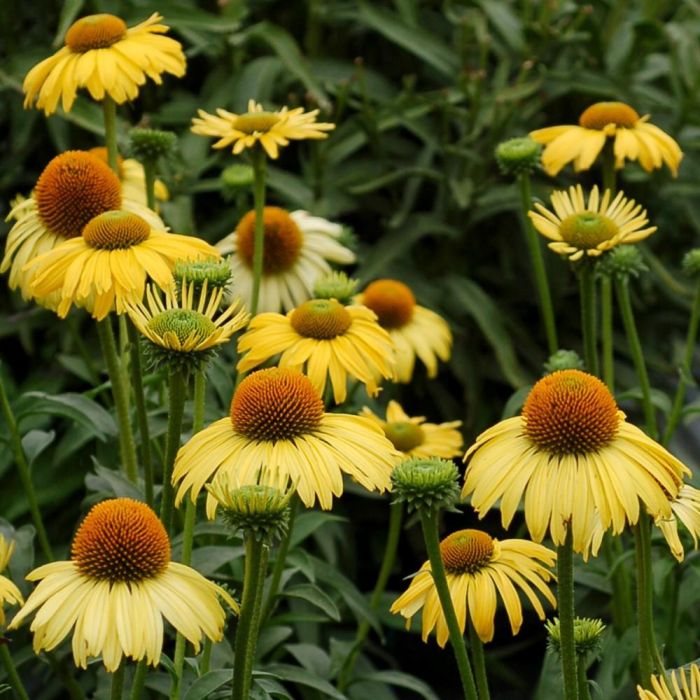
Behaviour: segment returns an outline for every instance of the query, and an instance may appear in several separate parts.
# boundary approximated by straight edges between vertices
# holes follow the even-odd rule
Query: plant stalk
[[[263,272],[265,232],[264,219],[264,214],[266,178],[266,158],[264,150],[259,145],[251,150],[252,164],[254,175],[253,190],[254,198],[255,220],[253,262],[253,281],[250,313],[254,318],[258,309],[260,286]]]
[[[143,694],[143,690],[147,673],[147,664],[145,658],[140,660],[136,666],[136,668],[132,684],[130,695],[130,700],[142,700]]]
[[[573,540],[571,527],[568,527],[565,543],[557,547],[557,577],[558,609],[560,624],[560,654],[564,687],[564,700],[579,700],[578,687],[577,661],[574,640],[574,591],[573,568]]]
[[[174,463],[179,446],[186,393],[186,384],[184,372],[177,370],[172,370],[169,375],[169,403],[168,422],[163,470],[163,482],[161,506],[161,519],[166,529],[170,531],[173,512],[174,489],[172,483],[172,474]]]
[[[122,700],[124,684],[125,664],[123,659],[117,670],[112,673],[110,700]]]
[[[639,644],[639,654],[638,659],[641,685],[646,688],[650,687],[655,645],[653,625],[653,582],[651,578],[651,559],[650,524],[648,516],[640,515],[639,521],[635,527],[635,535],[637,578],[637,617]]]
[[[0,645],[0,657],[5,668],[10,686],[19,700],[29,700],[29,697],[13,662],[7,643],[4,643]]]
[[[601,304],[602,361],[602,378],[610,391],[613,395],[615,390],[614,365],[613,324],[613,305],[612,280],[606,275],[601,278],[600,286]]]
[[[474,664],[479,700],[490,700],[490,696],[483,644],[476,631],[470,618],[469,623],[469,636],[472,659]]]
[[[581,323],[584,347],[584,359],[586,368],[591,374],[598,375],[598,361],[596,343],[596,305],[595,268],[593,263],[584,260],[579,274],[581,315]]]
[[[154,211],[156,210],[155,188],[157,160],[151,159],[144,159],[142,164],[144,169],[145,185],[145,190],[148,208]]]
[[[118,175],[118,156],[117,141],[116,118],[116,102],[106,93],[102,101],[105,132],[105,140],[109,167]]]

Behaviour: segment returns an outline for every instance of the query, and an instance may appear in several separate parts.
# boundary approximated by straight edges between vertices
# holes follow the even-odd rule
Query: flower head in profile
[[[119,104],[136,98],[140,88],[148,77],[158,84],[162,84],[162,73],[168,73],[180,78],[184,75],[186,62],[180,43],[164,35],[169,28],[161,23],[162,16],[154,12],[145,22],[129,28],[122,19],[110,14],[97,14],[84,17],[73,23],[66,33],[64,46],[56,53],[33,67],[24,79],[23,88],[25,95],[24,105],[27,109],[34,104],[48,116],[55,111],[60,100],[64,111],[70,111],[79,88],[86,88],[94,100],[103,100],[106,94]]]
[[[170,560],[171,550],[167,532],[156,515],[146,504],[127,498],[118,498],[99,503],[91,509],[79,528],[73,541],[70,560],[51,562],[32,571],[26,579],[40,582],[10,625],[10,629],[17,629],[32,613],[36,613],[30,628],[34,634],[33,645],[35,653],[53,650],[73,629],[72,648],[76,666],[86,668],[89,657],[101,656],[107,672],[115,672],[124,656],[137,661],[142,659],[154,666],[159,664],[163,642],[163,617],[199,651],[202,634],[216,642],[222,638],[226,615],[219,598],[237,613],[238,607],[228,593],[191,568]]]
[[[548,531],[555,545],[563,545],[569,526],[572,530],[574,551],[587,553],[597,532],[610,529],[617,535],[628,524],[636,524],[644,509],[653,517],[670,518],[672,510],[668,495],[675,498],[681,487],[683,475],[691,472],[664,448],[626,420],[606,386],[596,377],[578,370],[563,370],[547,375],[536,383],[527,397],[521,415],[504,420],[479,435],[464,457],[467,466],[462,498],[471,497],[471,503],[481,518],[500,501],[502,526],[508,527],[520,502],[524,499],[525,521],[532,539],[539,543]]]
[[[343,474],[347,474],[368,490],[382,492],[390,488],[390,475],[397,453],[379,428],[369,420],[359,416],[324,412],[323,402],[308,378],[296,370],[287,368],[271,368],[251,373],[240,383],[232,398],[230,415],[215,422],[194,436],[178,451],[172,479],[178,487],[176,502],[180,503],[187,493],[194,501],[206,483],[222,472],[228,473],[227,489],[259,484],[287,491],[290,484],[308,508],[317,501],[323,509],[331,509],[333,496],[338,497],[343,493]],[[207,514],[213,518],[216,508],[216,500],[209,494],[207,500]]]
[[[218,138],[212,147],[216,149],[231,148],[234,155],[259,143],[270,158],[275,159],[279,156],[279,147],[287,146],[290,140],[325,139],[335,127],[333,123],[315,122],[319,110],[305,112],[303,108],[290,109],[285,107],[277,111],[266,111],[261,104],[251,99],[246,112],[238,114],[219,108],[214,115],[200,109],[197,117],[192,120],[192,133]]]
[[[410,417],[396,400],[390,400],[386,409],[386,416],[384,420],[367,407],[362,408],[361,414],[369,418],[381,427],[387,437],[401,454],[400,460],[410,457],[438,457],[449,459],[457,456],[462,451],[463,439],[458,429],[461,425],[461,421],[453,421],[440,424],[426,423],[423,416]]]
[[[675,140],[658,127],[650,123],[648,115],[642,117],[629,105],[619,102],[600,102],[590,106],[579,116],[579,125],[564,125],[545,128],[531,132],[530,136],[536,141],[546,146],[542,155],[542,164],[548,174],[554,176],[571,161],[575,171],[588,170],[593,164],[608,141],[612,139],[616,168],[623,168],[626,160],[637,161],[648,172],[666,165],[675,178],[683,153]]]
[[[83,228],[81,236],[68,240],[29,263],[33,278],[30,284],[31,292],[38,300],[58,292],[60,299],[56,310],[59,316],[65,317],[72,305],[84,307],[99,321],[114,309],[119,314],[125,313],[128,301],[134,303],[143,298],[147,277],[151,278],[162,290],[173,286],[172,269],[178,259],[196,259],[217,255],[217,250],[204,241],[195,237],[169,233],[154,228],[142,217],[126,211],[108,211],[95,217]]]
[[[688,484],[683,484],[675,498],[670,501],[671,511],[670,517],[658,516],[654,523],[661,531],[673,555],[679,562],[683,561],[685,552],[678,533],[678,526],[679,520],[691,536],[696,550],[698,546],[698,538],[700,534],[700,490]]]
[[[586,256],[597,257],[619,245],[639,242],[655,232],[658,227],[648,225],[647,211],[633,200],[628,200],[621,191],[612,199],[610,190],[605,190],[601,199],[597,185],[593,188],[586,204],[582,187],[578,185],[566,191],[554,191],[551,196],[553,212],[536,202],[534,211],[530,211],[528,215],[537,231],[552,241],[547,245],[556,253],[567,256],[573,262]]]
[[[5,612],[4,608],[6,604],[12,605],[19,604],[24,604],[24,599],[19,589],[10,579],[5,576],[0,576],[0,627],[3,627],[5,623]],[[0,572],[4,571],[7,567],[15,549],[15,542],[6,540],[4,536],[0,533]]]
[[[494,621],[499,597],[504,604],[513,635],[517,634],[523,622],[522,606],[516,590],[516,586],[525,594],[542,621],[546,616],[537,592],[556,608],[556,600],[547,583],[555,577],[549,569],[556,561],[556,552],[527,540],[511,539],[500,541],[479,530],[465,529],[453,533],[440,542],[440,550],[447,577],[448,586],[461,631],[465,630],[467,619],[471,621],[480,639],[484,642],[492,641],[494,634]],[[438,645],[444,647],[450,635],[432,575],[430,562],[425,562],[406,590],[391,606],[391,612],[407,618],[407,629],[415,613],[422,609],[422,640],[426,642],[432,630],[436,629]]]
[[[4,257],[0,266],[0,272],[10,271],[9,285],[12,289],[19,288],[25,300],[32,297],[30,285],[33,275],[25,270],[27,263],[69,239],[80,238],[84,227],[95,217],[110,210],[121,210],[139,216],[155,229],[164,229],[165,225],[157,214],[147,208],[142,197],[132,198],[104,160],[88,152],[75,150],[65,152],[53,158],[42,172],[30,197],[21,200],[11,209],[8,219],[16,220],[7,237]],[[52,298],[43,298],[43,304],[53,309],[61,298],[56,293]]]
[[[368,393],[373,396],[379,392],[378,377],[388,379],[394,377],[393,344],[388,333],[378,325],[375,314],[366,307],[358,305],[344,306],[334,299],[313,299],[305,302],[287,314],[264,313],[253,317],[248,331],[239,338],[238,349],[242,357],[237,366],[238,372],[246,372],[280,353],[279,367],[291,367],[305,372],[318,393],[323,397],[328,378],[332,386],[334,401],[339,404],[346,400],[348,376],[365,384]]]
[[[638,685],[637,690],[639,700],[696,700],[700,695],[700,668],[697,664],[693,663],[688,666],[676,669],[665,675],[651,675],[652,690],[647,690]]]
[[[380,325],[388,331],[396,347],[398,382],[409,383],[412,379],[416,356],[426,366],[428,377],[433,378],[437,375],[438,359],[444,362],[450,359],[452,340],[452,334],[446,321],[436,313],[418,304],[412,291],[405,283],[391,279],[382,279],[371,283],[356,299],[356,303],[365,305],[376,314]]]
[[[331,264],[349,264],[355,261],[355,254],[339,242],[343,226],[300,210],[289,212],[279,207],[267,206],[263,210],[264,231],[263,266],[258,307],[259,312],[287,312],[312,297],[312,290],[317,280],[331,270]],[[217,244],[218,251],[229,256],[233,278],[232,292],[239,297],[249,306],[252,297],[255,211],[249,211],[238,224],[235,231]]]

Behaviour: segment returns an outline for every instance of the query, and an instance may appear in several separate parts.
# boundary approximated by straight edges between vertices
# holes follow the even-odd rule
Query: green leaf
[[[110,497],[129,498],[136,500],[143,501],[144,497],[141,491],[126,476],[119,472],[101,465],[93,455],[92,459],[95,469],[95,474],[88,474],[85,478],[86,488],[90,491],[102,494],[109,494]]]
[[[208,672],[196,680],[190,687],[184,696],[184,700],[202,700],[209,697],[209,695],[231,681],[232,674],[230,669],[220,669]]]
[[[425,682],[409,674],[393,670],[385,670],[383,671],[376,671],[368,675],[358,677],[358,682],[364,681],[381,683],[393,685],[411,690],[427,700],[440,700],[439,698]]]
[[[22,446],[30,466],[34,461],[55,439],[56,435],[55,431],[32,430],[22,437]]]
[[[276,675],[282,680],[309,687],[321,691],[324,698],[332,698],[336,700],[347,700],[346,696],[336,690],[329,682],[302,668],[288,664],[276,663],[269,666],[267,670]]]
[[[486,15],[491,23],[507,45],[516,52],[522,52],[525,48],[521,21],[505,2],[497,2],[493,0],[479,0],[478,4]]]
[[[52,43],[53,48],[57,48],[63,45],[66,32],[75,21],[85,4],[85,0],[64,0],[60,15],[56,33]]]
[[[294,548],[324,524],[334,522],[346,522],[347,519],[327,512],[319,511],[307,511],[296,518],[290,540],[290,546]]]
[[[243,552],[243,547],[219,546],[204,546],[194,550],[192,554],[192,567],[196,569],[205,576],[210,576],[226,564],[241,556]]]
[[[330,680],[331,660],[327,653],[316,645],[304,643],[298,643],[296,644],[289,644],[285,647],[298,663],[309,671],[322,678]]]
[[[306,601],[320,609],[334,621],[340,621],[340,613],[337,607],[331,598],[321,589],[311,584],[300,584],[293,587],[285,589],[282,595],[289,597],[301,599]]]

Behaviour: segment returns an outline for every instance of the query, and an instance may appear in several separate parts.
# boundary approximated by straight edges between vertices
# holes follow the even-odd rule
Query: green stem
[[[603,150],[602,159],[602,180],[603,190],[609,189],[611,192],[611,197],[614,196],[616,189],[616,175],[615,160],[612,143],[609,139]]]
[[[477,700],[478,696],[472,671],[465,646],[463,634],[460,628],[455,612],[447,582],[445,570],[441,555],[437,524],[437,512],[428,512],[421,510],[420,514],[424,539],[431,567],[432,574],[435,586],[448,629],[450,641],[454,653],[458,668],[465,700]]]
[[[528,246],[540,304],[540,309],[545,329],[549,353],[553,354],[558,348],[558,344],[552,300],[541,246],[540,237],[535,230],[528,215],[532,205],[530,173],[525,172],[520,175],[519,180],[522,205],[523,223],[526,240]]]
[[[370,609],[375,613],[378,609],[387,583],[395,562],[403,521],[404,505],[400,502],[391,504],[389,526],[382,562],[370,600]],[[338,677],[337,688],[341,693],[345,691],[349,684],[357,658],[363,647],[370,629],[370,622],[364,618],[358,626],[353,646],[342,667]]]
[[[112,673],[111,691],[110,700],[120,700],[122,699],[124,684],[125,662],[122,660],[117,670]]]
[[[259,633],[263,584],[269,550],[267,544],[257,540],[251,533],[245,533],[245,565],[244,582],[240,614],[236,634],[234,652],[234,669],[232,681],[232,700],[249,700],[252,680],[252,673]]]
[[[67,658],[58,660],[53,652],[46,652],[46,657],[54,672],[61,680],[64,684],[69,696],[72,700],[85,700],[85,694],[82,688],[77,682],[72,673],[73,667],[69,665]]]
[[[9,683],[15,694],[20,700],[29,700],[29,697],[26,691],[19,675],[16,669],[7,644],[5,643],[0,644],[0,656],[6,671]]]
[[[665,653],[671,664],[674,665],[675,655],[675,642],[676,630],[678,622],[679,595],[684,573],[683,565],[675,564],[672,576],[672,587],[670,599],[667,628],[665,639]]]
[[[96,323],[100,342],[108,373],[112,386],[112,391],[117,414],[122,463],[126,476],[131,482],[136,483],[137,479],[137,465],[136,450],[129,415],[127,386],[118,356],[110,315]]]
[[[483,644],[477,633],[470,619],[469,622],[469,634],[471,653],[475,671],[479,700],[490,700],[490,696]]]
[[[200,676],[206,674],[209,670],[212,648],[212,640],[205,636],[202,655],[200,666]]]
[[[161,519],[166,529],[170,531],[173,511],[173,502],[174,492],[172,482],[172,474],[175,458],[180,445],[180,439],[186,392],[186,385],[185,376],[181,370],[172,370],[169,375],[169,402],[168,421],[163,469],[163,482],[161,506]]]
[[[145,659],[141,659],[137,664],[131,689],[130,696],[130,700],[142,700],[143,690],[147,673],[147,664]]]
[[[586,667],[585,658],[579,656],[577,660],[577,676],[578,684],[579,700],[591,700],[589,685],[586,672]]]
[[[616,286],[617,298],[630,350],[640,384],[642,395],[642,404],[645,417],[647,432],[653,439],[657,438],[658,432],[655,412],[651,399],[651,389],[642,348],[637,331],[629,293],[629,288],[627,280],[616,280]]]
[[[565,543],[557,547],[557,574],[558,610],[560,622],[560,653],[564,686],[564,700],[577,700],[578,692],[577,663],[574,640],[574,592],[572,530],[569,526]]]
[[[596,306],[595,269],[594,264],[587,261],[583,261],[579,276],[580,289],[581,320],[584,348],[584,359],[586,368],[591,374],[598,375],[598,361],[596,345]]]
[[[650,562],[651,549],[650,538],[650,526],[649,519],[642,515],[635,529],[636,562],[637,568],[637,618],[639,641],[639,662],[640,682],[643,687],[650,687],[650,680],[653,669],[653,610],[652,606],[653,584],[650,575],[651,571]]]
[[[700,315],[700,281],[696,287],[695,294],[690,316],[682,365],[679,380],[672,407],[664,433],[662,444],[667,446],[680,421],[687,387],[687,380],[691,375],[692,361],[697,338]]]
[[[156,207],[155,191],[156,169],[157,160],[149,159],[144,159],[143,162],[145,181],[145,189],[148,208],[155,211]]]
[[[608,569],[615,567],[611,575],[612,591],[612,617],[615,630],[620,635],[633,624],[633,610],[630,589],[630,580],[627,568],[624,562],[617,561],[622,555],[622,548],[619,537],[612,537],[610,533],[606,533],[603,540],[603,551]]]
[[[76,324],[76,315],[69,314],[65,320],[70,335],[85,365],[91,383],[94,387],[99,384],[99,375],[94,360],[85,343]]]
[[[152,507],[154,500],[154,478],[151,457],[150,435],[146,402],[144,390],[142,368],[143,367],[141,350],[140,335],[133,323],[128,322],[127,329],[130,345],[130,364],[129,362],[131,384],[134,394],[137,419],[141,441],[141,461],[144,472],[145,496],[147,504]]]
[[[602,277],[600,289],[601,297],[601,321],[602,343],[602,378],[610,391],[614,395],[614,357],[613,334],[613,305],[612,280],[606,275]]]
[[[14,456],[33,522],[37,533],[37,537],[44,557],[49,561],[53,561],[54,557],[44,524],[32,478],[31,471],[23,446],[16,419],[12,410],[1,373],[0,374],[0,407],[7,426],[10,438],[10,446]]]
[[[257,313],[259,298],[260,287],[263,271],[265,231],[264,222],[265,188],[266,166],[266,155],[259,145],[251,151],[254,176],[253,191],[254,197],[255,219],[253,262],[253,282],[250,313],[253,317]]]
[[[107,149],[108,163],[111,169],[118,174],[118,156],[117,143],[116,120],[116,103],[109,95],[105,95],[102,103],[103,107],[103,112],[105,132],[105,140]]]

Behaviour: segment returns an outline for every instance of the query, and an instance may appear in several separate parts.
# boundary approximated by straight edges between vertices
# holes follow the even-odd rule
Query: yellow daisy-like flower
[[[597,257],[618,245],[636,243],[653,234],[658,227],[648,227],[647,211],[633,200],[628,200],[621,191],[611,200],[611,191],[606,189],[601,199],[597,186],[593,187],[586,205],[582,187],[578,184],[567,191],[556,191],[551,194],[553,213],[539,203],[535,203],[535,211],[530,211],[528,215],[537,231],[552,241],[547,245],[550,249],[575,261],[585,256]]]
[[[305,372],[320,395],[324,395],[327,379],[330,378],[335,402],[339,404],[346,400],[348,376],[364,383],[369,394],[376,395],[379,390],[377,377],[390,378],[394,377],[393,344],[387,332],[378,325],[375,314],[364,306],[344,306],[334,299],[311,299],[285,315],[270,313],[259,314],[252,319],[248,331],[241,336],[238,342],[239,354],[244,355],[237,364],[238,372],[247,372],[280,353],[279,366],[294,368]]]
[[[622,168],[626,160],[637,161],[648,172],[667,165],[675,178],[683,154],[677,142],[657,126],[650,124],[648,115],[642,117],[629,105],[619,102],[601,102],[590,106],[579,116],[579,125],[562,125],[537,130],[530,133],[532,139],[547,146],[542,155],[542,164],[548,174],[554,176],[568,163],[573,162],[575,171],[587,170],[591,167],[608,140],[612,138],[616,169]]]
[[[41,174],[31,197],[18,201],[7,218],[16,220],[7,237],[4,257],[0,266],[0,273],[10,270],[9,285],[12,289],[19,288],[25,300],[32,297],[30,285],[33,276],[23,268],[32,260],[63,242],[80,236],[84,227],[96,216],[111,210],[122,210],[139,216],[153,228],[162,230],[166,227],[159,216],[146,207],[143,198],[131,198],[113,171],[99,158],[84,151],[67,151],[53,158]],[[54,309],[60,298],[55,294],[53,299],[42,299],[44,304]]]
[[[356,302],[366,306],[376,313],[380,325],[388,331],[396,347],[396,353],[398,382],[409,383],[412,379],[416,355],[426,366],[428,377],[433,378],[437,375],[438,359],[444,362],[450,359],[452,340],[452,335],[446,321],[436,313],[417,304],[411,289],[403,283],[392,279],[382,279],[371,283],[364,291],[356,297]]]
[[[651,675],[652,690],[646,690],[638,685],[637,689],[639,700],[697,700],[700,696],[700,668],[694,663],[687,667],[679,668],[672,671],[666,676]]]
[[[119,315],[126,311],[127,302],[137,303],[144,296],[146,277],[151,277],[160,288],[167,289],[173,284],[172,269],[178,259],[200,259],[218,255],[217,250],[204,241],[195,237],[168,233],[151,227],[145,219],[125,211],[108,211],[92,219],[84,228],[80,237],[70,239],[32,261],[29,265],[34,276],[30,284],[31,294],[39,299],[60,292],[60,299],[56,311],[60,317],[65,317],[73,304],[86,308],[98,321],[115,309]]]
[[[363,408],[361,413],[381,427],[387,437],[401,454],[397,461],[401,461],[408,457],[438,457],[449,459],[457,456],[461,451],[463,444],[463,439],[458,429],[461,425],[461,421],[453,421],[440,424],[426,423],[423,416],[409,417],[397,401],[391,399],[386,410],[386,419],[383,420],[367,407]]]
[[[88,658],[101,655],[107,672],[115,672],[124,656],[137,661],[145,658],[149,665],[159,664],[163,642],[163,616],[199,651],[202,634],[215,642],[222,639],[226,615],[219,598],[236,612],[239,608],[229,594],[190,567],[170,560],[170,544],[167,533],[157,516],[146,504],[126,498],[103,501],[92,508],[77,531],[72,546],[70,560],[53,562],[37,568],[27,576],[27,580],[40,582],[9,627],[15,630],[36,610],[31,627],[34,651],[52,650],[73,630],[72,647],[75,664],[86,669]]]
[[[440,543],[440,549],[452,601],[461,630],[464,632],[468,615],[480,639],[484,642],[492,641],[494,634],[494,620],[499,596],[504,603],[513,635],[517,634],[523,622],[522,606],[516,590],[516,585],[525,594],[542,621],[546,616],[536,590],[556,608],[556,599],[546,583],[555,577],[549,570],[556,560],[556,553],[543,546],[526,540],[514,539],[499,541],[479,530],[465,529],[451,534]],[[448,628],[432,575],[430,562],[425,562],[406,590],[391,606],[391,612],[407,618],[407,629],[413,616],[422,608],[422,638],[424,643],[435,627],[439,646],[444,647],[449,637]]]
[[[301,210],[290,212],[278,207],[266,206],[263,213],[264,228],[263,267],[258,305],[258,312],[287,312],[312,297],[315,281],[331,271],[330,263],[349,264],[355,261],[355,253],[337,242],[343,230],[341,226]],[[222,254],[229,255],[233,277],[232,291],[249,307],[252,295],[255,212],[250,211],[240,221],[235,231],[218,243],[217,247]]]
[[[241,382],[232,399],[230,415],[217,421],[191,438],[178,452],[173,473],[173,484],[179,484],[176,501],[179,505],[187,492],[194,501],[206,482],[222,471],[230,473],[230,488],[258,484],[270,486],[286,492],[290,483],[306,506],[312,507],[317,499],[323,509],[331,509],[333,496],[339,497],[343,492],[343,473],[349,475],[368,490],[382,492],[390,488],[390,476],[397,453],[380,428],[364,417],[335,413],[325,413],[322,400],[308,378],[296,370],[287,368],[272,368],[252,373]],[[209,494],[207,500],[207,515],[213,519],[217,501]]]
[[[698,547],[698,538],[700,534],[700,491],[692,486],[684,483],[674,500],[670,501],[672,513],[671,517],[666,518],[662,516],[656,517],[655,524],[661,531],[674,557],[680,562],[684,560],[684,549],[678,534],[678,520],[683,524],[692,537],[695,549]]]
[[[275,159],[279,156],[279,146],[287,146],[290,140],[324,139],[328,136],[327,132],[335,128],[334,124],[315,121],[320,110],[305,112],[303,108],[289,109],[285,107],[276,112],[265,111],[260,104],[251,99],[248,103],[248,109],[246,113],[236,114],[220,108],[216,110],[216,115],[210,114],[203,110],[198,110],[198,117],[193,119],[192,133],[219,138],[213,146],[216,150],[232,146],[232,153],[237,154],[260,143],[269,157]]]
[[[18,604],[24,604],[23,596],[17,586],[8,578],[4,576],[0,576],[0,627],[3,627],[5,623],[5,604],[13,605]],[[0,533],[0,572],[5,570],[15,550],[15,542],[6,540],[4,536]]]
[[[65,46],[52,56],[33,67],[24,79],[25,108],[31,107],[36,99],[36,107],[43,110],[47,116],[55,111],[60,99],[65,112],[71,111],[78,88],[86,88],[94,100],[103,100],[106,94],[118,104],[137,98],[139,88],[149,78],[158,84],[162,83],[162,73],[169,73],[177,77],[184,76],[186,61],[180,42],[162,35],[170,28],[160,23],[162,16],[154,12],[148,20],[130,28],[118,17],[108,14],[89,15],[78,20],[68,29],[65,38]]]
[[[627,421],[606,386],[596,377],[577,370],[564,370],[550,374],[537,382],[526,399],[521,415],[500,422],[482,433],[464,456],[467,467],[462,497],[472,496],[471,503],[481,518],[499,501],[503,526],[508,527],[523,496],[526,523],[533,541],[540,542],[548,531],[556,546],[564,543],[568,527],[572,529],[574,550],[583,553],[588,551],[597,528],[612,529],[614,534],[621,533],[626,523],[635,524],[640,516],[640,501],[653,518],[669,518],[672,512],[669,496],[675,499],[681,487],[683,475],[691,472],[664,448]]]

